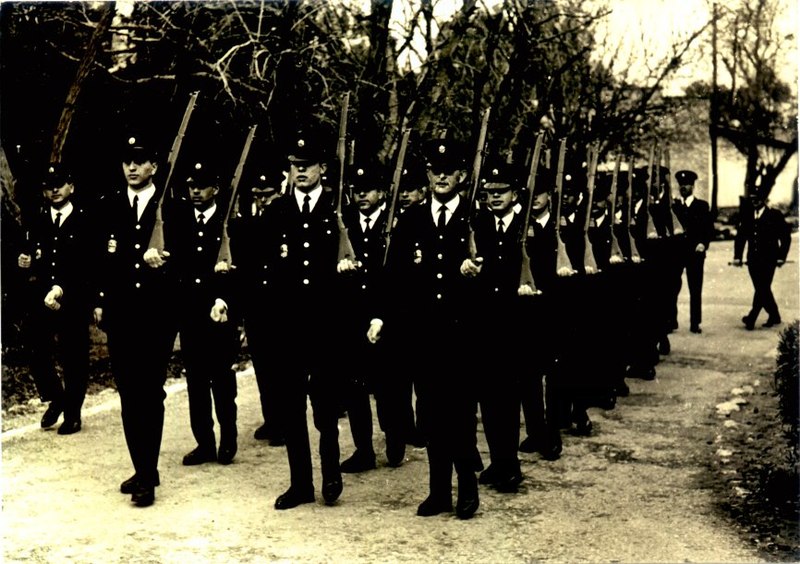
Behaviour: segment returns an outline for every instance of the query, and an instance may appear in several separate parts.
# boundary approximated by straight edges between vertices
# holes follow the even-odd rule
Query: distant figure
[[[690,298],[690,331],[697,334],[701,334],[702,310],[702,292],[705,256],[712,237],[713,226],[708,203],[695,197],[693,192],[697,174],[690,170],[681,170],[674,173],[679,186],[681,198],[674,202],[674,210],[685,231],[685,246],[683,250],[681,274],[685,268]],[[677,328],[677,300],[681,287],[681,278],[678,277],[675,298],[672,310],[672,328]]]
[[[49,405],[41,420],[41,428],[53,427],[63,411],[64,420],[57,433],[61,435],[73,434],[81,430],[81,410],[87,388],[89,361],[89,324],[91,317],[90,296],[87,275],[91,246],[88,241],[90,221],[86,213],[71,201],[75,188],[71,173],[59,165],[51,165],[42,186],[47,204],[30,224],[30,249],[26,249],[18,256],[18,266],[29,271],[35,302],[32,306],[29,333],[31,344],[31,373],[42,401],[49,401]],[[55,357],[56,352],[63,369],[63,386],[56,370]]]
[[[747,261],[748,269],[754,289],[754,294],[751,311],[741,319],[747,330],[752,330],[762,308],[766,310],[768,318],[763,327],[771,327],[781,323],[781,317],[771,287],[776,267],[782,266],[785,262],[791,242],[790,230],[781,212],[766,205],[766,195],[760,190],[756,190],[748,196],[752,209],[742,211],[735,240],[733,265],[741,268],[744,248],[748,247]]]

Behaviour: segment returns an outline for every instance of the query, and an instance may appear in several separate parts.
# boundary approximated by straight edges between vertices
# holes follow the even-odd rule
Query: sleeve
[[[779,250],[778,259],[784,261],[787,259],[788,254],[791,243],[791,230],[789,225],[781,212],[776,212],[775,216],[776,218],[776,225],[778,229]]]
[[[744,217],[744,212],[740,210],[740,218],[737,227],[737,231],[734,243],[734,260],[742,260],[744,249],[747,241],[749,230],[749,226],[747,221]]]
[[[701,241],[707,250],[714,237],[714,221],[707,202],[703,202],[703,212],[701,216],[701,222],[702,232]]]

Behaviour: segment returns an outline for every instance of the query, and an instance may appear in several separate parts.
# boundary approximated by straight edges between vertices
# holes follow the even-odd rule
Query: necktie
[[[198,214],[197,218],[197,222],[200,226],[204,225],[205,221],[205,217],[203,213],[202,212]]]
[[[133,211],[134,218],[138,223],[139,216],[138,209],[138,205],[139,199],[138,195],[135,195],[133,199],[132,209]]]
[[[366,217],[364,220],[364,232],[366,233],[370,228],[370,217]]]
[[[57,211],[54,222],[54,226],[58,228],[61,224],[62,213]]]
[[[437,221],[437,229],[444,229],[446,225],[446,205],[441,205],[438,213],[439,213]]]
[[[505,229],[504,228],[504,223],[503,219],[499,219],[498,221],[498,225],[497,229],[499,234],[503,234]]]
[[[310,214],[310,196],[306,194],[304,197],[303,201],[302,212],[304,214]]]

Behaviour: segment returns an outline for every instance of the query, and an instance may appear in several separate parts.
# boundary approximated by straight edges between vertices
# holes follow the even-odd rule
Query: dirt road
[[[703,335],[688,333],[688,294],[681,294],[681,329],[672,336],[673,353],[660,363],[656,381],[629,381],[632,394],[611,411],[591,410],[595,433],[589,439],[566,436],[563,457],[550,463],[532,455],[522,455],[525,480],[521,494],[509,495],[481,489],[481,508],[473,520],[461,521],[452,516],[417,518],[414,511],[427,492],[427,468],[424,450],[410,449],[406,463],[396,470],[385,466],[382,439],[376,439],[380,468],[362,475],[345,475],[345,490],[337,507],[325,507],[321,501],[281,513],[272,508],[275,497],[287,487],[288,469],[285,451],[253,440],[252,432],[259,422],[257,391],[252,371],[239,374],[240,448],[234,464],[182,467],[180,458],[194,446],[189,426],[186,394],[182,381],[171,381],[160,467],[162,483],[154,507],[138,509],[117,488],[131,473],[115,393],[110,392],[88,399],[83,432],[65,437],[38,428],[39,413],[20,417],[2,437],[3,554],[5,562],[521,562],[755,562],[760,556],[739,537],[715,504],[710,461],[725,454],[724,420],[714,406],[730,398],[732,388],[743,388],[744,397],[767,386],[779,330],[766,328],[746,333],[739,320],[749,307],[751,292],[746,270],[730,268],[731,243],[713,244],[706,266]],[[779,269],[774,286],[786,321],[798,315],[797,263]],[[353,451],[346,419],[340,422],[343,457]],[[483,456],[488,461],[485,439],[479,436]]]

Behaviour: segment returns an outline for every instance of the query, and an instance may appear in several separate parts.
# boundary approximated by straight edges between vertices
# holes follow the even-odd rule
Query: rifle
[[[654,156],[655,152],[656,144],[654,141],[650,151],[648,165],[648,176],[646,184],[646,188],[647,192],[643,202],[645,208],[645,212],[644,216],[645,220],[645,227],[644,231],[647,239],[655,239],[659,237],[651,214],[649,205],[651,194],[653,175]]]
[[[610,214],[611,224],[611,250],[609,264],[616,264],[624,262],[624,257],[614,230],[614,226],[616,219],[616,205],[618,186],[618,179],[621,162],[621,155],[618,155],[615,162],[610,192],[611,194]]]
[[[390,196],[391,199],[386,222],[384,228],[384,238],[385,242],[384,247],[383,264],[385,267],[388,257],[389,249],[395,216],[398,197],[406,151],[411,130],[408,128],[404,128],[400,145],[398,151],[397,161],[393,175]]]
[[[215,267],[215,271],[225,271],[235,268],[232,259],[228,226],[229,220],[237,215],[238,199],[238,189],[244,166],[250,150],[257,126],[255,123],[251,127],[246,138],[244,146],[231,183],[230,198],[225,217],[223,221],[222,238],[217,258],[217,263]]]
[[[474,233],[473,221],[477,196],[478,188],[480,184],[480,175],[483,162],[485,155],[485,147],[486,137],[490,112],[490,108],[486,108],[483,114],[481,126],[478,137],[478,141],[472,171],[471,184],[469,194],[469,200],[468,213],[470,214],[469,237],[468,245],[470,258],[475,259],[478,255]]]
[[[163,213],[162,209],[165,198],[169,188],[170,199],[173,198],[170,182],[174,168],[187,127],[197,99],[200,91],[195,91],[191,95],[177,134],[173,142],[167,161],[167,175],[163,189],[159,198],[156,213],[156,218],[148,246],[149,249],[156,249],[160,255],[164,250],[164,228]]]
[[[671,182],[671,168],[669,144],[667,144],[664,151],[665,166],[670,172],[667,177],[666,195],[671,217],[671,231],[673,235],[680,235],[685,232],[684,228],[680,220],[675,213],[673,206]]]
[[[641,256],[638,251],[634,238],[631,232],[630,227],[633,221],[632,190],[634,162],[634,156],[630,157],[628,172],[628,184],[626,192],[627,208],[626,228],[628,235],[630,247],[630,258],[632,262],[637,263],[642,261]]]
[[[542,294],[535,284],[531,269],[530,258],[527,252],[527,238],[534,196],[534,192],[544,134],[541,131],[537,136],[535,144],[528,177],[526,185],[528,192],[528,202],[523,225],[520,235],[521,259],[521,266],[519,286],[527,285],[532,289],[535,294]]]
[[[347,260],[355,261],[355,252],[349,237],[348,230],[343,221],[342,207],[342,203],[344,195],[344,174],[346,162],[346,142],[347,120],[350,92],[346,92],[343,97],[342,104],[339,128],[339,135],[337,147],[337,157],[339,161],[339,183],[336,210],[337,221],[339,232],[339,240],[338,261]]]
[[[557,167],[555,197],[555,227],[557,247],[557,251],[556,272],[570,272],[564,275],[571,275],[576,273],[567,254],[566,247],[561,237],[561,205],[563,186],[564,165],[566,148],[566,138],[562,138],[560,142]]]
[[[599,149],[598,144],[596,143],[590,147],[589,164],[587,183],[587,195],[588,195],[583,229],[584,241],[584,271],[588,274],[593,274],[598,272],[596,261],[594,256],[593,249],[589,236],[589,229],[591,222],[591,217],[596,171]]]

